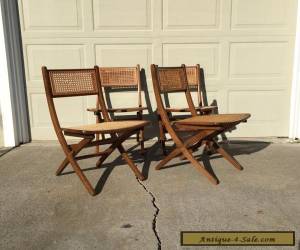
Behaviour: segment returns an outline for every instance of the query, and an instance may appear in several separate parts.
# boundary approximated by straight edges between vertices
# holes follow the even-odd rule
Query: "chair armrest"
[[[99,109],[95,108],[87,108],[87,111],[91,112],[95,112],[100,111]]]

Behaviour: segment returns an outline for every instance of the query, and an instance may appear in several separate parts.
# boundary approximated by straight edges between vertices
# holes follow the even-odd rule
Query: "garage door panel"
[[[289,11],[292,1],[280,0],[232,0],[232,28],[251,28],[255,29],[260,28],[266,29],[275,28],[280,28],[284,27],[288,25],[290,20],[288,15]]]
[[[97,0],[93,0],[94,22],[94,30],[103,30],[111,29],[115,30],[140,29],[145,29],[147,30],[151,29],[151,21],[152,17],[151,8],[151,0]]]
[[[147,69],[147,75],[149,75],[149,69],[152,62],[152,44],[114,44],[112,45],[96,45],[95,48],[96,63],[101,66],[119,66],[123,67],[130,66],[136,66],[136,64],[140,64],[141,67]]]
[[[238,88],[242,88],[244,87],[248,89],[249,88],[261,88],[263,89],[268,88],[273,90],[285,88],[290,88],[290,84],[291,80],[286,78],[287,77],[279,77],[277,78],[239,78],[229,79],[226,83],[226,87],[234,89]]]
[[[124,91],[120,92],[113,92],[109,93],[109,106],[112,105],[112,107],[118,108],[133,107],[137,107],[138,105],[138,96],[136,91]],[[145,97],[143,93],[142,96],[142,103],[145,104]],[[134,114],[136,113],[135,111]]]
[[[85,97],[72,97],[68,98],[55,98],[55,105],[57,112],[58,116],[62,126],[69,126],[79,124],[83,124],[85,120],[85,116],[83,112],[78,112],[78,110],[84,110],[85,106]],[[32,125],[35,127],[51,127],[51,121],[49,113],[47,104],[45,94],[43,93],[32,93],[30,96],[30,102],[31,112],[35,115],[33,116]],[[72,107],[72,109],[69,108]]]
[[[218,98],[218,91],[207,91],[207,97],[208,105],[210,105],[214,103],[214,100],[215,102]]]
[[[41,45],[35,44],[33,45],[27,45],[26,48],[27,59],[28,71],[28,77],[30,81],[35,80],[42,80],[41,67],[42,65],[46,65],[49,68],[79,68],[84,67],[84,50],[83,45]]]
[[[279,134],[283,132],[287,133],[287,126],[285,126],[285,122],[288,118],[288,114],[287,110],[288,106],[285,102],[287,95],[285,90],[270,91],[254,90],[244,90],[242,91],[231,91],[227,94],[229,95],[228,102],[228,109],[230,113],[238,113],[247,112],[251,113],[251,117],[248,121],[247,125],[241,130],[235,131],[233,135],[238,136],[273,136]]]
[[[170,65],[174,66],[176,65],[180,65],[184,63],[187,65],[193,65],[198,64],[205,69],[205,73],[208,79],[211,78],[219,78],[219,44],[215,43],[210,43],[206,44],[163,44],[163,63],[165,66]]]
[[[168,94],[168,98],[170,106],[172,107],[183,108],[188,107],[188,106],[184,93],[180,92],[178,93],[172,93]],[[207,91],[207,98],[208,104],[210,104],[214,103],[214,101],[218,99],[218,92],[216,91]],[[197,91],[192,91],[191,94],[192,94],[192,98],[195,104],[195,106],[197,106],[199,102],[198,101]]]
[[[189,0],[188,2],[179,0],[163,0],[163,14],[164,12],[163,21],[163,25],[164,29],[203,29],[212,28],[217,29],[219,25],[220,13],[220,0]]]
[[[22,1],[23,5],[24,21],[24,26],[26,30],[42,30],[40,31],[49,30],[80,30],[82,27],[82,15],[81,17],[82,10],[81,6],[82,6],[81,0],[45,0],[41,1],[31,0]]]
[[[230,78],[274,78],[283,77],[287,75],[288,70],[287,66],[289,57],[286,55],[289,55],[288,44],[287,42],[252,42],[250,43],[244,42],[242,43],[231,43],[230,48],[230,55],[229,59],[230,63]]]
[[[207,91],[206,96],[207,100],[207,104],[210,105],[215,105],[215,102],[219,99],[218,96],[218,91]],[[196,92],[193,92],[192,95],[193,100],[195,104],[198,103],[198,99],[197,94]]]
[[[252,114],[251,119],[252,122],[274,122],[282,120],[282,117],[286,117],[285,112],[286,105],[282,101],[285,96],[285,92],[281,91],[258,91],[260,90],[255,91],[253,90],[249,91],[243,90],[245,91],[229,91],[229,112],[233,113],[235,112],[239,113],[240,112],[248,112]],[[276,112],[273,111],[276,110]]]
[[[282,133],[287,134],[288,134],[288,127],[284,127],[281,123],[271,123],[273,124],[267,123],[263,124],[261,123],[257,124],[257,123],[246,122],[248,123],[243,123],[238,126],[238,128],[232,131],[227,133],[226,136],[230,138],[231,137],[273,137],[277,135],[281,136]],[[262,127],[269,128],[263,130]]]

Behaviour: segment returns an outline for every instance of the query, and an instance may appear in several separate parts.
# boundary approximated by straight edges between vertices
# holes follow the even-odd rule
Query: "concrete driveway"
[[[271,142],[260,140],[234,140],[227,146],[244,167],[244,171],[238,171],[217,155],[210,157],[195,153],[207,168],[211,168],[220,181],[220,185],[214,186],[188,163],[178,159],[171,162],[165,170],[155,171],[154,167],[161,158],[161,153],[158,145],[148,144],[149,150],[147,156],[142,158],[132,144],[126,145],[136,162],[148,179],[142,183],[138,182],[130,170],[122,161],[117,152],[107,160],[101,169],[94,169],[94,160],[81,161],[83,167],[87,169],[85,173],[93,182],[99,194],[93,198],[88,194],[70,167],[66,169],[66,174],[56,177],[54,173],[63,156],[61,149],[56,143],[46,142],[36,142],[19,147],[3,155],[0,160],[0,249],[158,249],[161,243],[161,249],[230,249],[226,247],[180,247],[180,230],[291,230],[296,231],[296,247],[238,247],[234,249],[299,249],[300,213],[300,144],[292,144],[281,141]]]

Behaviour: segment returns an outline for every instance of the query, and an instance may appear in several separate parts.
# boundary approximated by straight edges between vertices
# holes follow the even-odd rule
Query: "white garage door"
[[[221,112],[252,112],[252,119],[246,124],[241,126],[234,136],[288,136],[289,105],[297,4],[297,0],[112,0],[19,0],[19,6],[23,40],[29,106],[33,139],[54,139],[54,134],[48,113],[40,70],[42,64],[52,68],[68,68],[91,67],[96,64],[104,66],[129,66],[140,63],[146,70],[150,95],[152,95],[149,66],[152,62],[161,65],[199,64],[205,69],[209,103],[216,99]],[[69,100],[58,99],[59,111],[63,124],[69,125],[93,122],[93,116],[85,112],[86,107],[94,105],[94,99],[82,97]],[[124,103],[133,98],[125,98]],[[156,103],[152,99],[152,106]],[[70,110],[67,104],[72,105]]]

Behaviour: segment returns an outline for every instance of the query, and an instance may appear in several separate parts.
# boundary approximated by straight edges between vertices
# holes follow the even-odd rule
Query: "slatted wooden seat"
[[[205,97],[206,96],[204,84],[204,77],[199,64],[192,66],[186,66],[186,71],[188,86],[191,91],[196,91],[197,97],[197,101],[195,105],[195,109],[198,114],[208,115],[212,113],[217,110],[218,106],[212,105],[208,106]],[[179,115],[174,115],[174,113],[185,113],[190,112],[190,108],[164,107],[167,112],[170,120],[174,121],[174,120],[178,119]],[[163,151],[163,154],[166,155],[167,154],[166,145],[165,147],[166,135],[167,131],[162,125],[160,121],[160,117],[158,117],[159,125],[159,141]],[[168,98],[167,93],[164,94],[165,99]],[[169,102],[165,100],[165,104]]]
[[[123,158],[137,177],[141,180],[145,179],[143,175],[129,157],[121,144],[132,135],[143,129],[150,122],[141,120],[119,121],[111,121],[107,110],[102,91],[100,79],[99,69],[96,65],[93,69],[75,69],[49,70],[45,67],[42,67],[42,70],[46,95],[51,119],[58,139],[66,156],[56,172],[57,175],[60,175],[69,163],[88,191],[93,196],[96,192],[76,161],[94,157],[99,157],[96,166],[99,167],[115,149],[118,149]],[[62,128],[58,119],[53,98],[80,96],[85,96],[87,95],[96,95],[103,118],[103,122],[99,123]],[[101,152],[77,156],[84,148],[93,147],[106,144],[110,145],[108,148]],[[65,136],[72,136],[81,138],[80,142],[73,144],[68,144]],[[110,138],[95,139],[95,135],[100,135],[109,134]],[[70,110],[73,108],[70,106]]]
[[[147,110],[147,107],[142,106],[141,84],[140,69],[140,64],[135,67],[100,67],[100,77],[102,86],[106,94],[106,98],[109,98],[109,94],[111,90],[115,91],[119,91],[119,93],[125,89],[135,90],[137,93],[137,106],[133,107],[111,107],[107,108],[108,112],[113,114],[118,113],[123,113],[136,112],[136,116],[134,119],[143,120],[143,111]],[[141,149],[141,153],[144,153],[144,142],[145,138],[144,133],[144,128],[142,128],[136,133],[137,140],[140,144]],[[101,123],[102,117],[102,111],[97,102],[96,104],[96,108],[88,108],[88,111],[94,112],[96,116],[96,121]],[[99,147],[96,147],[96,152],[99,152]],[[111,103],[110,100],[106,100],[108,104]],[[126,98],[125,94],[123,98]],[[97,134],[97,138],[99,137]]]
[[[192,165],[194,167],[203,174],[214,184],[218,184],[218,179],[213,175],[201,164],[196,160],[191,152],[204,142],[211,146],[235,167],[239,170],[242,170],[242,167],[237,160],[222,148],[214,139],[216,136],[237,125],[241,122],[245,122],[251,115],[247,113],[239,114],[200,115],[198,115],[194,105],[188,84],[186,69],[184,65],[180,67],[158,67],[157,65],[151,64],[151,70],[153,87],[157,104],[157,111],[162,125],[170,135],[175,147],[156,167],[157,170],[162,169],[169,161],[178,156],[184,156]],[[161,94],[166,92],[184,92],[188,105],[191,116],[192,117],[180,120],[171,121],[162,99]],[[179,132],[183,131],[193,134],[191,136],[184,139],[179,136]]]

